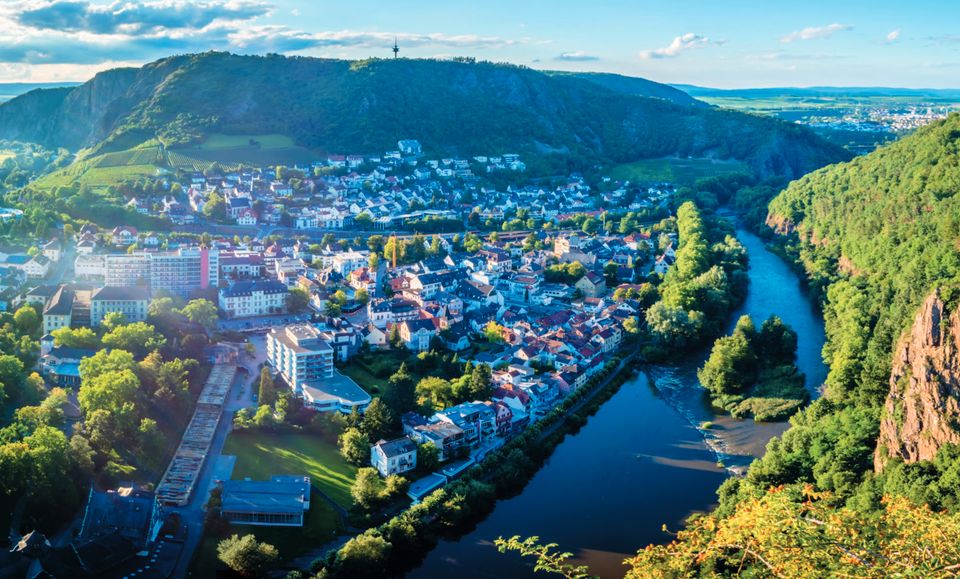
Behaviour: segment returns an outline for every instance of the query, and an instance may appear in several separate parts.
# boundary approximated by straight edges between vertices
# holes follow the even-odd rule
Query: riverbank
[[[583,388],[572,394],[552,412],[472,468],[460,478],[435,492],[387,522],[356,537],[337,552],[328,555],[322,563],[332,577],[349,577],[368,574],[373,570],[389,574],[410,570],[411,561],[416,561],[432,548],[441,537],[456,536],[475,525],[492,511],[498,501],[518,494],[567,435],[576,433],[593,413],[634,373],[631,364],[636,353],[631,352],[624,358],[615,357]],[[359,544],[367,547],[362,554],[357,554]],[[370,549],[370,543],[375,543],[377,547]]]
[[[408,577],[419,579],[447,576],[469,579],[500,577],[534,577],[531,564],[512,554],[498,554],[491,542],[498,537],[537,535],[574,553],[577,564],[588,564],[592,572],[605,577],[623,576],[622,560],[644,544],[667,542],[671,537],[661,531],[662,524],[676,530],[691,513],[708,510],[715,504],[717,487],[732,472],[739,472],[764,452],[768,440],[785,432],[788,422],[763,423],[735,419],[711,407],[695,374],[710,351],[703,349],[677,365],[648,365],[607,401],[577,434],[566,437],[519,495],[496,503],[494,510],[467,535],[445,538]],[[806,377],[806,385],[814,396],[826,373],[819,354],[824,339],[822,318],[793,271],[755,235],[739,228],[736,235],[750,252],[750,286],[745,300],[731,315],[728,332],[741,314],[749,314],[759,320],[775,313],[798,332],[797,365]]]

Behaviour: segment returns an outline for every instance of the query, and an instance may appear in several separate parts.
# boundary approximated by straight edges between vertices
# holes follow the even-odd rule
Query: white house
[[[277,314],[284,311],[289,290],[286,285],[274,280],[257,280],[255,281],[239,281],[227,288],[221,289],[219,293],[219,307],[230,318],[250,317]]]
[[[377,469],[383,477],[399,474],[412,470],[416,467],[417,451],[417,445],[409,437],[404,437],[389,441],[381,440],[371,447],[371,465]]]

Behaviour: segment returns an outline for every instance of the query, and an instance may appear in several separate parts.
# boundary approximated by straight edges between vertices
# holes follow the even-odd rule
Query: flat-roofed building
[[[269,481],[239,480],[228,480],[221,483],[221,517],[233,523],[263,526],[303,527],[305,514],[310,508],[310,477],[285,475],[271,477]]]
[[[315,381],[301,383],[298,392],[309,407],[321,412],[329,412],[338,411],[345,414],[350,414],[355,407],[359,412],[364,412],[372,400],[369,394],[350,378],[335,370],[331,377]]]
[[[333,362],[333,349],[323,337],[321,331],[309,324],[296,324],[272,329],[267,335],[267,349],[268,361],[295,391],[299,383],[332,377],[334,371]]]

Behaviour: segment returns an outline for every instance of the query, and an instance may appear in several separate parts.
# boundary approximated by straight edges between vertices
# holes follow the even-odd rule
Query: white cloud
[[[893,43],[899,40],[901,33],[901,29],[899,28],[890,32],[886,35],[886,39],[887,43]]]
[[[839,32],[853,30],[853,26],[835,23],[824,26],[803,28],[804,29],[791,32],[780,39],[781,43],[790,43],[796,41],[803,41],[828,38]]]
[[[580,62],[595,61],[600,60],[598,56],[586,53],[582,51],[574,51],[572,52],[564,52],[554,58],[553,60],[571,62]]]
[[[710,43],[710,38],[690,32],[676,37],[668,46],[656,49],[642,51],[639,56],[644,59],[658,59],[675,57],[685,51],[696,48],[702,47]]]

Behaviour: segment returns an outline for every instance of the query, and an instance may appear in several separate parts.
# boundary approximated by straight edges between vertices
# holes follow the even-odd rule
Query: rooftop
[[[326,402],[334,400],[353,405],[361,405],[371,402],[371,396],[352,380],[335,369],[332,377],[316,381],[302,383],[303,394],[312,402]]]

